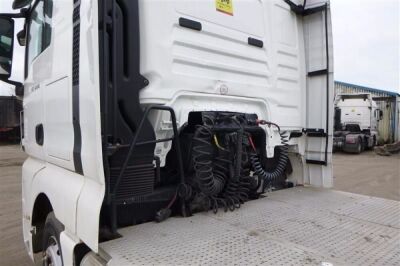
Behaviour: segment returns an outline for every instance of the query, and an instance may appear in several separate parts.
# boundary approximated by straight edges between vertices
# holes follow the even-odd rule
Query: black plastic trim
[[[25,7],[31,4],[33,0],[14,0],[12,6],[12,7],[15,11],[15,9],[20,9]]]
[[[35,138],[36,142],[39,146],[43,146],[44,142],[44,131],[43,124],[38,124],[35,128]]]
[[[323,6],[319,6],[314,8],[304,9],[303,14],[301,15],[306,16],[311,15],[325,10],[325,5],[321,5]]]
[[[309,137],[326,137],[327,135],[324,130],[325,129],[317,129],[309,128],[307,129],[303,129],[303,132]]]
[[[326,75],[328,74],[328,70],[326,69],[321,69],[323,70],[311,71],[313,72],[308,72],[308,76],[311,77],[322,75]]]
[[[80,123],[79,94],[79,78],[80,78],[79,74],[80,68],[79,69],[80,46],[80,10],[81,0],[73,0],[74,5],[73,16],[73,44],[72,67],[72,105],[73,127],[74,135],[73,158],[76,173],[83,175],[82,159],[81,158],[82,140]]]
[[[303,136],[303,132],[299,131],[294,131],[290,133],[290,139],[295,138],[299,138]]]
[[[284,0],[289,6],[292,12],[296,13],[294,14],[302,15],[302,14],[304,11],[305,6],[303,5],[298,5],[289,0]]]
[[[327,3],[318,11],[324,11],[325,19],[325,43],[326,65],[326,71],[327,69],[326,76],[326,126],[325,148],[324,158],[325,164],[323,165],[327,165],[328,161],[328,156],[329,134],[329,122],[330,116],[329,112],[330,106],[329,85],[330,81],[329,72],[330,63],[329,56],[329,46],[328,25],[328,5]]]
[[[185,18],[181,17],[180,19],[179,17],[179,25],[182,27],[188,28],[193,30],[200,31],[202,30],[202,24],[199,22]]]
[[[325,133],[320,133],[317,132],[313,133],[308,133],[307,136],[310,137],[325,137],[328,135]]]
[[[326,167],[327,163],[326,161],[315,160],[311,160],[307,159],[306,162],[308,164],[323,165],[325,165]]]
[[[305,0],[303,5],[298,5],[289,0],[284,0],[289,6],[292,12],[293,12],[298,15],[305,16],[311,15],[325,10],[325,5],[315,7],[306,9],[305,7],[306,3],[306,1]]]
[[[261,40],[250,37],[248,39],[248,44],[256,47],[263,48],[263,41],[261,41]]]

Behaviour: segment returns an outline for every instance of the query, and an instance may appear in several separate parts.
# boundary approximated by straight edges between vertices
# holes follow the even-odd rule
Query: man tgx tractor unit
[[[347,152],[360,153],[366,149],[370,149],[377,144],[378,136],[378,123],[382,116],[382,111],[378,109],[376,102],[372,100],[371,94],[338,94],[335,99],[335,107],[334,138],[334,150],[342,150]]]
[[[322,232],[337,235],[329,226],[309,230],[301,219],[314,219],[314,223],[331,216],[337,203],[350,204],[363,198],[353,197],[351,202],[347,195],[324,190],[332,186],[331,156],[333,123],[333,76],[331,27],[329,5],[325,0],[297,2],[278,0],[209,0],[195,1],[169,0],[14,0],[13,4],[16,14],[1,14],[1,40],[8,39],[8,53],[1,54],[4,64],[1,79],[8,81],[11,72],[14,20],[25,19],[24,29],[16,35],[16,40],[26,47],[24,82],[16,93],[24,97],[22,147],[28,155],[22,170],[23,234],[26,247],[31,257],[45,265],[214,264],[282,264],[329,261],[342,263],[359,257],[358,252],[347,258],[325,256],[320,243],[308,249],[306,244],[289,244],[294,234]],[[298,240],[320,239],[304,235]],[[269,238],[280,231],[288,234]],[[344,216],[343,221],[355,223]]]

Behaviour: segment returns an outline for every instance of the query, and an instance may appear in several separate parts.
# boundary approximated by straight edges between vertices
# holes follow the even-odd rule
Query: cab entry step
[[[348,193],[307,187],[297,187],[270,193],[266,198],[245,203],[240,209],[234,212],[200,213],[188,218],[172,218],[162,223],[148,223],[118,230],[124,237],[100,244],[101,248],[112,257],[110,265],[273,265],[400,265],[400,202]]]

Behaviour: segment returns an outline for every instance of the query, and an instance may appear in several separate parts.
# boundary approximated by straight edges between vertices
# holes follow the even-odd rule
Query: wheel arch
[[[32,245],[33,253],[36,253],[42,251],[42,238],[46,219],[49,213],[53,211],[53,207],[49,198],[45,193],[41,193],[36,196],[33,206],[32,210],[32,214],[31,225],[34,229],[32,232]]]
[[[82,242],[78,244],[74,247],[73,253],[74,255],[74,265],[80,265],[81,262],[83,258],[87,253],[91,251],[91,249],[84,243]]]

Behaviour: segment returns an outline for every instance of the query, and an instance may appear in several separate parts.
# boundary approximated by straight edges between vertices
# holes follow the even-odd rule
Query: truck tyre
[[[45,224],[43,236],[43,266],[63,266],[62,253],[60,241],[60,235],[63,230],[64,232],[64,226],[55,218],[54,211],[48,214]]]
[[[359,139],[357,146],[356,153],[359,154],[361,153],[363,149],[363,145],[362,140]]]

